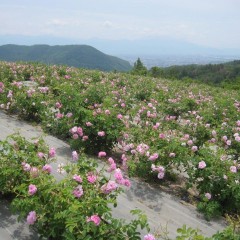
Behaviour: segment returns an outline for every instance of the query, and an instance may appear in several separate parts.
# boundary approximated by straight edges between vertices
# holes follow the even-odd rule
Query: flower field
[[[109,202],[114,204],[121,185],[129,186],[130,182],[124,177],[123,172],[130,177],[137,176],[145,180],[162,184],[176,177],[176,170],[187,175],[186,188],[194,188],[198,194],[198,208],[208,219],[226,214],[239,215],[240,207],[240,161],[239,157],[240,143],[240,97],[237,91],[208,86],[196,83],[152,78],[120,73],[110,73],[58,66],[49,66],[38,64],[10,63],[0,62],[0,107],[7,112],[17,114],[24,119],[41,124],[45,131],[68,141],[73,149],[72,159],[78,162],[65,169],[68,173],[68,177],[59,183],[54,182],[54,178],[50,175],[51,169],[49,162],[54,156],[54,149],[50,150],[40,141],[38,146],[24,142],[24,146],[31,145],[29,152],[35,152],[25,160],[23,156],[10,170],[6,157],[1,156],[1,176],[5,176],[1,182],[1,191],[6,194],[10,192],[16,195],[12,203],[14,210],[27,219],[28,223],[36,227],[42,236],[55,238],[63,235],[65,239],[91,239],[92,235],[100,239],[133,239],[139,239],[138,226],[148,227],[146,220],[140,212],[133,212],[140,217],[128,225],[111,217]],[[114,176],[115,182],[97,174],[94,163],[90,163],[84,156],[83,152],[103,159],[109,166],[108,170]],[[83,212],[82,218],[76,218],[76,211]],[[144,239],[154,239],[153,235],[147,234]],[[22,140],[17,138],[18,143],[15,147],[21,149],[19,146]],[[62,208],[60,212],[54,211],[52,215],[50,210]],[[114,227],[112,232],[108,226],[110,221]],[[90,209],[86,206],[97,206]],[[69,202],[74,203],[69,208]],[[188,230],[183,228],[182,233]]]

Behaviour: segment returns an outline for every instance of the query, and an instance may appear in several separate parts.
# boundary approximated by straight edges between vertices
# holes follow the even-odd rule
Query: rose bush
[[[200,201],[199,209],[205,212],[208,217],[226,212],[233,212],[235,208],[239,209],[239,173],[240,127],[240,98],[238,92],[204,85],[199,83],[159,79],[119,73],[109,73],[59,66],[47,66],[40,64],[7,63],[0,62],[0,107],[9,112],[17,112],[25,118],[39,122],[49,132],[70,142],[73,150],[84,151],[96,156],[99,151],[116,152],[120,156],[117,162],[121,168],[127,171],[130,176],[140,176],[147,179],[153,179],[161,183],[168,179],[176,179],[176,170],[187,173],[189,177],[185,182],[190,182],[185,187],[195,187]],[[205,168],[198,168],[198,164],[203,161],[207,164]],[[205,193],[211,194],[211,199],[206,199]],[[80,132],[74,132],[75,126]],[[233,201],[227,205],[227,199]],[[32,83],[36,87],[30,87]]]

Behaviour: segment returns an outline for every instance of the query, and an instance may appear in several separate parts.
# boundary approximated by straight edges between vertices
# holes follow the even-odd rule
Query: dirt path
[[[225,227],[223,221],[216,221],[206,222],[193,206],[182,204],[182,200],[163,192],[159,191],[145,183],[143,183],[135,179],[131,179],[132,187],[128,190],[127,190],[118,197],[118,206],[113,211],[113,216],[128,219],[132,218],[128,211],[134,209],[141,209],[147,214],[150,225],[153,231],[167,226],[170,238],[175,239],[176,233],[176,229],[185,224],[190,227],[197,228],[206,236],[210,236]],[[8,207],[3,201],[0,201],[0,240],[19,239],[19,240],[38,239],[36,234],[34,235],[29,230],[27,225],[23,223],[17,223],[15,217],[10,214]],[[29,139],[39,136],[44,136],[43,132],[39,126],[33,126],[12,116],[6,115],[4,112],[0,111],[0,140],[4,139],[9,135],[17,131],[23,136]],[[70,161],[71,151],[69,145],[62,141],[54,137],[45,134],[44,138],[48,145],[56,148],[58,162],[53,164],[53,174],[58,179],[62,178],[62,175],[58,174],[56,170],[59,163]]]

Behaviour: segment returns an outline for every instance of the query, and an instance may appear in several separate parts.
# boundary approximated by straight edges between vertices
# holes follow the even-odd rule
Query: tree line
[[[157,78],[162,78],[184,80],[194,80],[205,83],[210,84],[217,85],[230,88],[235,88],[240,89],[240,60],[235,60],[230,62],[218,64],[214,64],[200,65],[195,64],[178,66],[172,66],[164,68],[155,66],[149,69],[143,64],[140,58],[138,58],[133,67],[131,73],[135,75],[140,75],[149,76]]]

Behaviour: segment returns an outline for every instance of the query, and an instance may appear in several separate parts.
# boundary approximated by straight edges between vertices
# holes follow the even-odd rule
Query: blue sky
[[[5,35],[40,36],[71,39],[79,42],[91,39],[144,41],[144,39],[171,39],[188,42],[202,46],[218,48],[235,48],[240,49],[240,33],[239,29],[240,21],[240,0],[119,0],[90,0],[86,1],[80,0],[9,0],[0,0],[0,38]]]

